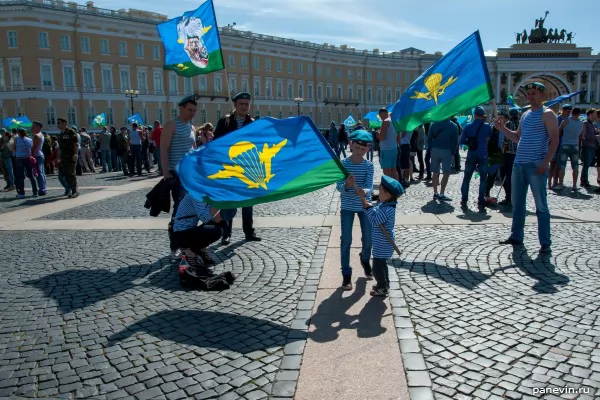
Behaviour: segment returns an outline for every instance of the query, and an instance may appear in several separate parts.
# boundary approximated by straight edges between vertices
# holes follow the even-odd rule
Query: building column
[[[496,96],[496,103],[500,103],[500,96],[501,86],[500,79],[501,75],[500,71],[497,71],[496,74],[496,88],[495,92]]]
[[[587,91],[586,92],[586,103],[589,104],[591,103],[591,90],[592,92],[591,85],[592,71],[588,71],[586,87]]]
[[[597,74],[596,77],[596,85],[595,96],[595,100],[596,102],[600,102],[600,74]]]
[[[510,95],[511,95],[511,72],[507,72],[507,96]]]

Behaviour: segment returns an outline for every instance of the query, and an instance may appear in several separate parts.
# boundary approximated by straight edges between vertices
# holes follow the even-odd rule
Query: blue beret
[[[476,106],[474,111],[474,115],[479,116],[486,116],[484,108],[480,106]]]
[[[404,195],[405,191],[402,185],[396,180],[388,176],[384,175],[382,177],[381,183],[390,193],[394,195],[399,196]]]
[[[519,114],[519,109],[515,107],[513,107],[509,109],[509,115],[514,116],[518,116]]]
[[[366,145],[373,142],[373,138],[372,134],[367,131],[359,129],[360,130],[356,130],[350,134],[349,139],[353,142],[355,142],[361,145]]]
[[[251,94],[247,92],[243,92],[236,94],[232,99],[233,103],[234,102],[240,99],[249,100],[251,100]]]
[[[197,101],[197,97],[195,94],[184,97],[178,104],[178,106],[184,106],[191,102],[193,102]]]
[[[567,103],[568,104],[564,104],[562,107],[562,109],[571,109],[573,108],[572,105]]]
[[[525,90],[534,89],[536,89],[543,92],[544,90],[545,92],[545,85],[541,84],[543,83],[535,82],[530,82],[532,83],[527,83],[524,87]]]

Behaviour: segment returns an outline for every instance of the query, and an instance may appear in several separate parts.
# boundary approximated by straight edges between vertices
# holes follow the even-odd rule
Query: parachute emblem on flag
[[[425,87],[429,90],[426,92],[422,92],[415,90],[415,95],[410,97],[412,99],[424,99],[428,101],[433,99],[437,106],[439,97],[444,94],[444,93],[447,88],[459,79],[454,77],[449,77],[447,81],[442,85],[443,75],[440,73],[434,73],[426,78],[424,81]]]
[[[244,183],[248,185],[248,189],[256,189],[260,187],[268,191],[267,184],[275,175],[271,173],[272,169],[272,159],[287,143],[287,138],[279,143],[275,144],[270,147],[265,143],[262,152],[259,152],[257,146],[250,142],[245,141],[235,143],[229,150],[229,157],[234,165],[229,165],[223,164],[223,169],[212,175],[208,176],[209,179],[220,179],[237,178]]]

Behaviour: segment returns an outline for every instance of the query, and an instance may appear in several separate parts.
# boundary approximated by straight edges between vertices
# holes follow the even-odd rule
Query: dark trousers
[[[505,179],[504,178],[504,183],[503,187],[505,192],[505,197],[508,201],[512,201],[512,196],[511,198],[512,192],[511,190],[512,186],[512,173],[514,162],[516,155],[514,154],[505,153],[504,156],[503,170]]]
[[[425,171],[425,165],[423,155],[423,150],[417,150],[416,155],[419,165],[419,172],[420,176],[423,176]],[[415,169],[413,164],[414,171],[416,168]]]
[[[382,258],[373,258],[373,266],[372,264],[373,274],[375,279],[378,287],[389,289],[390,285],[389,284],[389,274],[386,259]]]
[[[459,150],[458,147],[454,153],[454,168],[456,171],[460,171],[461,169],[461,163]]]
[[[429,177],[431,177],[431,149],[427,149],[425,155],[425,163],[427,175]]]
[[[132,145],[130,146],[132,158],[129,167],[131,176],[134,174],[134,165],[138,176],[142,176],[142,145]]]
[[[63,161],[59,163],[58,174],[58,178],[61,183],[67,190],[71,190],[73,193],[77,192],[77,187],[76,168],[77,162],[71,162],[67,163]]]
[[[242,217],[243,231],[246,237],[250,237],[254,235],[253,220],[253,207],[243,207],[242,210]],[[225,238],[231,238],[233,216],[234,217],[237,210],[221,210],[221,214],[226,225],[224,229],[223,236]]]
[[[174,232],[173,237],[178,248],[186,248],[197,254],[203,249],[220,239],[223,232],[221,227],[209,224],[204,224],[194,228],[182,231]]]
[[[127,151],[123,151],[120,156],[121,162],[122,170],[125,176],[129,175],[129,154]]]
[[[171,220],[168,226],[168,230],[170,245],[170,249],[173,251],[177,250],[180,247],[176,241],[174,235],[173,227],[174,223],[174,219],[178,208],[181,201],[186,192],[181,184],[180,180],[176,171],[172,170],[170,172],[173,177],[171,192],[173,203],[173,207]]]

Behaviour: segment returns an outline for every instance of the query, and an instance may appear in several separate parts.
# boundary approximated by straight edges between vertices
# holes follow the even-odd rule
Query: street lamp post
[[[297,114],[299,117],[300,113],[300,107],[304,100],[302,97],[297,97],[293,100],[297,103]]]
[[[131,111],[131,115],[135,114],[134,113],[134,104],[133,99],[138,97],[139,93],[139,91],[137,90],[129,90],[129,89],[124,91],[125,96],[130,100]]]

